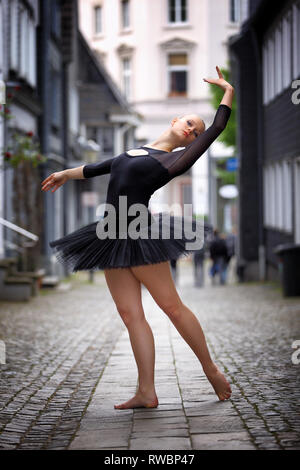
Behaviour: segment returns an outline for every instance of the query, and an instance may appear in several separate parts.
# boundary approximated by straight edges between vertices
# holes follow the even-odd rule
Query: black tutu
[[[102,219],[89,224],[59,239],[49,242],[49,246],[53,248],[57,259],[73,272],[87,270],[93,271],[114,268],[123,268],[135,266],[154,264],[177,259],[183,255],[186,256],[192,252],[203,248],[204,240],[209,229],[202,220],[196,220],[188,217],[160,214],[151,214],[151,222],[139,227],[139,235],[136,239],[132,238],[132,233],[127,223],[125,231],[117,228],[115,232],[115,238],[109,237],[101,238],[105,232]]]

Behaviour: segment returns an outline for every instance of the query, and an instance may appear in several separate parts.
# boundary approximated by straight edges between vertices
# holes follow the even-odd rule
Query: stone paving
[[[178,291],[182,299],[197,316],[204,330],[213,358],[225,372],[233,391],[232,398],[225,402],[218,401],[196,358],[170,321],[158,307],[146,289],[142,292],[147,319],[154,332],[156,351],[156,387],[160,405],[155,409],[115,410],[112,406],[131,397],[136,390],[137,372],[127,332],[115,309],[102,273],[97,274],[93,285],[87,283],[88,273],[72,276],[69,289],[45,293],[27,303],[0,302],[0,339],[6,343],[6,364],[0,366],[0,449],[87,449],[128,450],[143,449],[172,450],[241,449],[300,449],[299,366],[292,363],[292,342],[300,338],[300,298],[283,298],[280,289],[273,283],[253,283],[237,284],[231,270],[227,286],[212,286],[205,270],[205,288],[194,288],[192,266],[184,259],[179,265]]]

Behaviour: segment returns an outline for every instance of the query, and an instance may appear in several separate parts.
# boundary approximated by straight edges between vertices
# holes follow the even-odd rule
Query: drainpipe
[[[125,132],[132,127],[132,125],[127,123],[126,123],[117,129],[116,138],[116,155],[118,155],[122,153],[124,151],[122,143],[122,138]]]
[[[259,250],[258,254],[259,270],[259,280],[262,281],[266,280],[266,256],[263,221],[263,152],[264,148],[263,133],[263,122],[262,115],[263,117],[262,98],[262,68],[260,52],[257,36],[253,27],[253,25],[250,29],[254,50],[256,61],[256,65],[257,93],[256,97],[257,103],[257,128],[258,144],[257,148],[258,154],[258,197],[259,201],[258,208],[259,230]]]

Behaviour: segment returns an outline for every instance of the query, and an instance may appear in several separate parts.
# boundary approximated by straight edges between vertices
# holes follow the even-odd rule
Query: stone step
[[[41,287],[56,287],[59,283],[60,282],[58,276],[44,276],[41,283]]]

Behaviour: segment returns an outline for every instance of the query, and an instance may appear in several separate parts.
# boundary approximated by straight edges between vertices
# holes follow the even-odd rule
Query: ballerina
[[[176,289],[170,267],[170,260],[178,259],[180,255],[188,253],[185,235],[181,238],[135,239],[121,237],[101,239],[97,236],[97,221],[50,243],[60,261],[66,264],[74,271],[103,269],[107,285],[118,312],[128,331],[131,344],[138,371],[138,387],[135,395],[126,402],[114,406],[118,409],[124,409],[141,407],[154,408],[159,404],[155,389],[154,373],[155,357],[154,339],[152,331],[145,317],[141,297],[141,284],[145,286],[157,304],[168,317],[198,358],[205,374],[220,401],[229,399],[232,392],[230,385],[225,376],[211,358],[202,328],[196,316],[182,301]],[[224,78],[217,66],[218,78],[208,78],[203,81],[220,87],[224,94],[212,124],[206,131],[203,120],[196,114],[190,114],[173,119],[169,128],[154,141],[137,149],[132,149],[100,163],[90,164],[53,173],[42,182],[42,190],[54,192],[70,179],[84,179],[110,173],[106,203],[116,209],[116,213],[120,215],[118,204],[120,197],[126,196],[130,205],[139,203],[148,208],[149,200],[154,191],[168,183],[171,179],[186,172],[200,157],[225,128],[230,116],[234,93],[234,89]],[[176,217],[171,217],[170,222],[171,227],[175,227]],[[179,147],[185,147],[180,150],[172,150]]]

